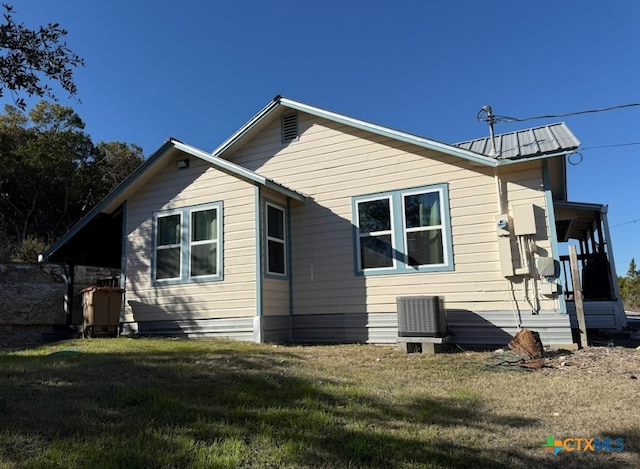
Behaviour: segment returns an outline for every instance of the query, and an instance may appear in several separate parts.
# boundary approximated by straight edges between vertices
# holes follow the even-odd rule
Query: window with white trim
[[[222,227],[222,202],[200,206],[188,207],[154,214],[153,219],[154,241],[154,257],[152,265],[152,280],[157,283],[181,283],[185,282],[218,280],[222,279],[222,241],[221,237]]]
[[[267,274],[273,275],[286,276],[286,218],[284,209],[268,202],[267,201],[266,206],[266,258],[267,262],[266,270]]]
[[[453,269],[447,184],[436,185],[353,198],[354,208],[356,271],[360,273],[370,274],[397,273]]]

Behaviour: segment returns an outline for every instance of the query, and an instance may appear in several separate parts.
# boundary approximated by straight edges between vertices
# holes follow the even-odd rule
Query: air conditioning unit
[[[412,296],[408,297],[397,297],[398,325],[398,337],[445,337],[447,334],[446,319],[446,311],[444,305],[444,298],[437,296]]]

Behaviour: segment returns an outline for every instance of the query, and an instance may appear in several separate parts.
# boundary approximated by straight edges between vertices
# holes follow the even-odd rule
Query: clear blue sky
[[[94,141],[122,141],[141,145],[148,156],[170,136],[206,150],[212,150],[278,94],[324,108],[448,143],[487,136],[487,126],[476,121],[477,110],[488,103],[498,115],[525,117],[565,113],[640,102],[640,2],[616,0],[602,2],[544,0],[532,1],[335,1],[166,1],[7,0],[15,6],[15,19],[31,27],[57,21],[70,32],[66,39],[71,48],[85,58],[86,66],[75,73],[82,105],[60,94],[61,104],[75,107]],[[568,170],[569,200],[608,204],[617,271],[624,274],[633,255],[640,262],[640,222],[626,223],[639,218],[640,145],[588,150],[592,147],[640,141],[640,107],[565,118],[497,125],[498,133],[564,119],[582,143],[584,159]]]

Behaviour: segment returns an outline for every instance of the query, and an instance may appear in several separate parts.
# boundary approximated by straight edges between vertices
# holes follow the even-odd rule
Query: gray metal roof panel
[[[544,155],[573,151],[580,145],[579,141],[564,123],[555,123],[553,124],[496,135],[495,139],[496,153],[495,158],[500,160],[538,157]],[[455,144],[457,147],[492,157],[490,137],[487,137]]]

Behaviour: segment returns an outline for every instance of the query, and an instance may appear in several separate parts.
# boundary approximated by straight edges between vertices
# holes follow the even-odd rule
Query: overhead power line
[[[629,224],[636,223],[640,221],[640,218],[636,219],[625,222],[619,224],[613,225],[609,228],[612,228],[617,227]]]
[[[522,118],[507,116],[495,115],[484,117],[482,116],[484,108],[478,113],[477,117],[478,121],[489,122],[489,119],[493,119],[494,122],[504,122],[508,123],[513,122],[522,122],[526,121],[544,119],[559,118],[585,114],[605,112],[615,110],[640,106],[640,103],[631,103],[603,108],[602,108],[579,111],[561,114],[554,114],[537,116]]]
[[[638,142],[634,142],[615,144],[608,144],[606,145],[587,147],[579,149],[582,151],[585,150],[598,149],[605,148],[620,147],[638,145],[640,145],[640,141]]]

